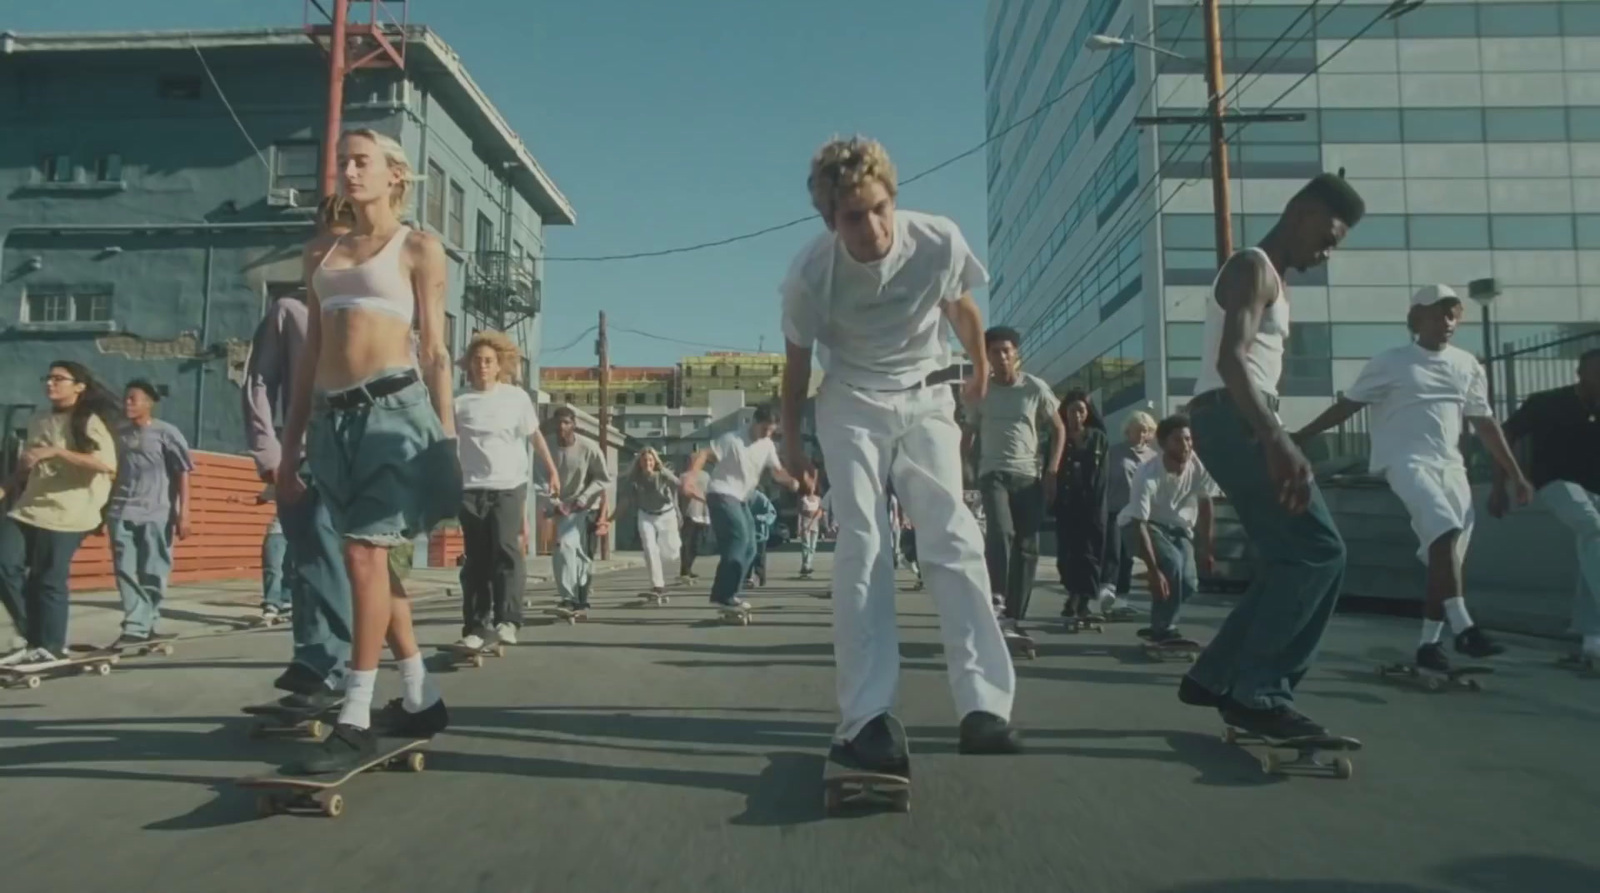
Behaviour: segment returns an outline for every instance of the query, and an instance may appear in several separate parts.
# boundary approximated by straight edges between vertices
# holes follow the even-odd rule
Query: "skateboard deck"
[[[342,700],[315,711],[289,708],[276,701],[242,707],[242,713],[257,718],[251,729],[251,737],[257,738],[283,734],[298,734],[321,740],[331,728],[330,719],[336,716],[342,704]]]
[[[571,625],[587,620],[588,612],[587,608],[576,609],[561,607],[547,609],[547,614],[564,621]]]
[[[1481,684],[1472,676],[1493,674],[1493,667],[1473,666],[1457,667],[1447,671],[1438,671],[1403,662],[1380,664],[1377,671],[1381,678],[1399,678],[1412,680],[1431,693],[1453,688],[1459,688],[1475,692],[1483,690]]]
[[[1572,670],[1585,675],[1594,675],[1600,672],[1600,661],[1594,657],[1578,652],[1564,655],[1556,661],[1556,667]]]
[[[1013,657],[1021,657],[1031,660],[1036,659],[1037,655],[1036,643],[1031,637],[1020,633],[1003,633],[1007,647]]]
[[[720,621],[727,623],[745,626],[753,622],[752,610],[748,606],[742,607],[730,607],[718,605],[715,609]]]
[[[882,806],[901,813],[910,812],[910,772],[900,775],[863,771],[847,766],[832,759],[826,759],[823,776],[825,813],[835,815],[850,807]]]
[[[641,605],[664,605],[669,603],[671,597],[666,593],[656,593],[652,591],[640,592],[637,597]]]
[[[1362,744],[1358,739],[1341,736],[1314,736],[1279,739],[1269,739],[1235,727],[1225,727],[1222,737],[1226,743],[1249,750],[1253,747],[1261,752],[1256,755],[1264,774],[1279,776],[1299,772],[1307,774],[1325,774],[1342,780],[1352,778],[1354,766],[1350,757],[1341,755],[1329,760],[1322,756],[1328,752],[1361,750]],[[1293,751],[1294,757],[1286,760],[1281,751]]]
[[[1071,633],[1078,633],[1088,631],[1103,633],[1104,629],[1101,618],[1096,615],[1086,616],[1064,616],[1062,620],[1065,631]]]
[[[297,810],[314,810],[330,818],[342,815],[344,808],[344,797],[335,790],[355,776],[374,770],[403,766],[411,772],[422,772],[425,766],[425,757],[421,748],[428,743],[428,739],[387,738],[379,740],[378,755],[372,760],[342,775],[304,776],[280,774],[242,778],[234,782],[238,787],[261,790],[257,798],[257,812],[264,817]]]
[[[117,647],[108,647],[106,651],[112,651],[122,656],[129,657],[160,656],[165,657],[172,656],[175,651],[172,637],[164,637],[136,645]]]
[[[478,669],[483,666],[485,658],[489,656],[504,657],[505,653],[505,644],[498,642],[492,642],[478,648],[472,648],[456,643],[448,643],[437,646],[437,652],[450,658],[452,665],[468,665]]]
[[[1171,639],[1161,642],[1142,640],[1140,646],[1147,657],[1159,661],[1165,661],[1169,659],[1182,660],[1193,663],[1203,647],[1200,643],[1186,639]]]
[[[109,674],[112,666],[118,662],[120,655],[111,651],[89,649],[84,646],[69,646],[67,656],[55,661],[21,667],[0,668],[0,687],[9,688],[14,687],[39,688],[44,679],[76,674],[105,676]]]
[[[1112,623],[1131,622],[1139,619],[1141,613],[1138,609],[1124,605],[1115,607],[1103,614],[1100,622]]]

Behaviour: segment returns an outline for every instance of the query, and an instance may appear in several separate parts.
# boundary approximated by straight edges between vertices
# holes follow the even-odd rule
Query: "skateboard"
[[[244,707],[242,713],[258,718],[251,728],[250,735],[253,739],[283,734],[301,734],[307,737],[320,740],[330,729],[330,725],[326,720],[336,714],[342,705],[342,700],[315,711],[289,708],[276,701]]]
[[[1587,675],[1594,675],[1600,672],[1600,660],[1594,656],[1585,654],[1581,652],[1576,652],[1564,655],[1556,661],[1556,666],[1578,672]]]
[[[290,617],[284,614],[280,614],[269,617],[259,616],[252,619],[249,624],[250,628],[259,629],[264,629],[273,627],[290,622]]]
[[[1170,659],[1185,660],[1192,664],[1204,646],[1192,640],[1177,638],[1159,642],[1147,640],[1141,641],[1140,646],[1147,657],[1157,661],[1164,661]]]
[[[1138,609],[1125,605],[1113,607],[1113,608],[1103,614],[1102,622],[1113,623],[1131,622],[1137,620],[1141,613]]]
[[[1062,617],[1065,631],[1071,633],[1078,633],[1088,631],[1099,633],[1104,633],[1103,620],[1096,615],[1086,615],[1084,616],[1066,616]]]
[[[1481,691],[1482,687],[1478,680],[1471,676],[1493,674],[1493,667],[1471,666],[1457,667],[1447,671],[1438,671],[1406,663],[1397,662],[1380,664],[1377,670],[1379,676],[1385,678],[1405,678],[1417,681],[1422,687],[1431,692],[1437,692],[1448,688],[1461,688],[1472,691]]]
[[[718,619],[723,622],[743,626],[749,625],[753,620],[752,610],[747,606],[741,607],[732,607],[717,605],[715,609],[718,615]]]
[[[587,620],[588,608],[578,608],[556,607],[549,609],[546,613],[566,622],[570,625]]]
[[[1326,774],[1342,780],[1352,778],[1354,768],[1352,760],[1346,756],[1337,756],[1330,760],[1324,759],[1322,755],[1327,752],[1360,750],[1363,744],[1357,739],[1332,735],[1271,739],[1234,727],[1225,727],[1222,737],[1225,742],[1247,750],[1253,746],[1261,749],[1258,759],[1264,773],[1270,775],[1286,775],[1295,770],[1303,770],[1308,774]],[[1294,751],[1295,757],[1286,760],[1279,751]]]
[[[505,644],[498,642],[492,642],[478,648],[472,648],[456,643],[448,643],[437,646],[437,652],[449,656],[452,665],[469,665],[475,668],[482,668],[486,656],[505,657]]]
[[[666,592],[658,593],[651,591],[639,593],[638,597],[641,605],[664,605],[669,603],[670,597]]]
[[[299,810],[313,810],[331,818],[341,815],[344,809],[344,797],[335,790],[352,778],[365,772],[402,766],[412,772],[422,772],[425,765],[425,756],[421,749],[429,739],[390,738],[379,740],[377,757],[343,775],[301,776],[282,774],[242,778],[236,781],[236,786],[261,790],[257,798],[257,813],[263,817]]]
[[[108,647],[107,651],[113,651],[123,656],[139,657],[155,655],[165,657],[172,656],[175,651],[171,636],[163,636],[137,645],[118,647]]]
[[[39,688],[45,678],[76,674],[105,676],[109,674],[112,665],[118,662],[120,656],[116,652],[69,647],[67,656],[55,661],[18,667],[0,668],[0,687],[9,688],[14,687]]]
[[[870,772],[854,769],[829,758],[825,763],[823,778],[825,811],[829,816],[839,814],[848,807],[877,805],[886,806],[895,812],[906,813],[910,812],[910,772],[900,775]]]
[[[1013,657],[1021,657],[1031,660],[1036,659],[1037,653],[1035,641],[1025,634],[1018,632],[1002,632],[1009,651]]]

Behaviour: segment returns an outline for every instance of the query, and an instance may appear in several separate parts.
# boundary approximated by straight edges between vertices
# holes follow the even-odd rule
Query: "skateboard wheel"
[[[1281,766],[1278,755],[1274,752],[1267,752],[1261,759],[1261,765],[1264,773],[1270,775],[1277,775]]]
[[[1191,652],[1185,654],[1187,662],[1192,664],[1196,662],[1197,658],[1197,655]]]
[[[1352,778],[1354,769],[1352,760],[1347,757],[1340,756],[1335,758],[1332,762],[1333,769],[1335,777],[1342,780]]]
[[[25,682],[26,687],[30,689],[36,689],[40,687],[42,679],[36,675],[31,675],[26,677]]]
[[[1425,680],[1424,686],[1428,692],[1437,692],[1442,688],[1442,684],[1439,679],[1430,677]]]
[[[256,801],[256,811],[258,816],[263,818],[275,815],[278,811],[278,805],[274,797],[268,794],[262,794],[257,796]]]
[[[308,734],[314,738],[321,739],[327,730],[322,721],[314,719],[308,722],[306,728]]]
[[[660,604],[665,605],[670,602],[670,598],[666,596],[662,596],[660,600]]]
[[[1478,680],[1474,679],[1467,679],[1464,684],[1467,689],[1474,692],[1482,692],[1482,687]]]
[[[825,806],[825,811],[831,814],[839,811],[842,806],[842,793],[836,788],[830,787],[825,790],[824,804]]]
[[[335,793],[329,795],[322,800],[320,805],[323,815],[330,818],[335,818],[341,815],[344,810],[344,801],[342,795]]]
[[[495,657],[503,658],[506,652],[506,648],[504,644],[497,644],[495,647],[493,652]]]
[[[101,663],[95,666],[95,672],[101,676],[105,676],[109,674],[111,669],[109,663]]]
[[[1235,729],[1230,727],[1225,729],[1222,735],[1223,741],[1230,745],[1234,745],[1238,743],[1238,735]]]
[[[484,661],[482,655],[473,655],[470,659],[470,665],[476,668],[482,668]]]
[[[909,813],[911,809],[910,795],[909,791],[899,793],[893,797],[892,804],[894,810],[900,813]]]
[[[405,763],[407,769],[413,773],[422,772],[426,764],[425,755],[419,751],[413,751],[406,756]]]

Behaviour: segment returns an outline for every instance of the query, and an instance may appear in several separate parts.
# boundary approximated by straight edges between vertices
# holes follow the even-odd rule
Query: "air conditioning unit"
[[[303,196],[298,189],[291,187],[277,187],[269,189],[267,200],[267,206],[277,208],[298,208],[304,206],[304,200],[309,196]]]

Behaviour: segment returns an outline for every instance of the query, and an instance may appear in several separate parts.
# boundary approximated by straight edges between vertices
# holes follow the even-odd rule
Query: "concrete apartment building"
[[[1406,297],[1419,285],[1442,281],[1465,295],[1468,281],[1493,276],[1504,291],[1494,304],[1494,346],[1577,331],[1600,322],[1600,2],[1431,1],[1396,18],[1384,18],[1387,0],[1347,0],[1343,3],[1223,2],[1221,26],[1233,110],[1303,112],[1305,121],[1252,124],[1229,132],[1235,240],[1248,245],[1265,233],[1292,192],[1318,171],[1342,169],[1368,200],[1368,216],[1326,268],[1290,277],[1294,309],[1281,412],[1291,427],[1306,420],[1350,384],[1367,357],[1405,340]],[[989,146],[988,171],[992,319],[1022,330],[1027,367],[1059,388],[1088,387],[1112,416],[1146,404],[1164,412],[1189,398],[1198,372],[1203,314],[1216,268],[1206,128],[1187,125],[1138,126],[1135,115],[1196,114],[1205,105],[1203,25],[1199,5],[1181,0],[991,0],[986,33],[987,126],[995,134],[1061,93],[1067,97]],[[1131,47],[1096,53],[1083,46],[1093,33],[1143,38],[1188,57],[1176,60]],[[1471,306],[1456,342],[1481,352],[1480,310]]]
[[[301,288],[300,246],[312,233],[326,92],[326,60],[300,28],[221,32],[0,35],[0,270],[0,423],[12,434],[43,400],[38,380],[54,358],[82,361],[115,388],[133,377],[146,377],[169,389],[161,413],[201,449],[235,452],[243,448],[240,385],[250,337],[268,301]],[[448,314],[451,352],[458,354],[474,329],[504,325],[523,347],[526,386],[536,387],[546,227],[574,224],[574,209],[447,44],[424,26],[405,30],[407,69],[362,70],[347,80],[344,126],[376,128],[404,144],[419,177],[408,220],[442,238],[450,259]]]

